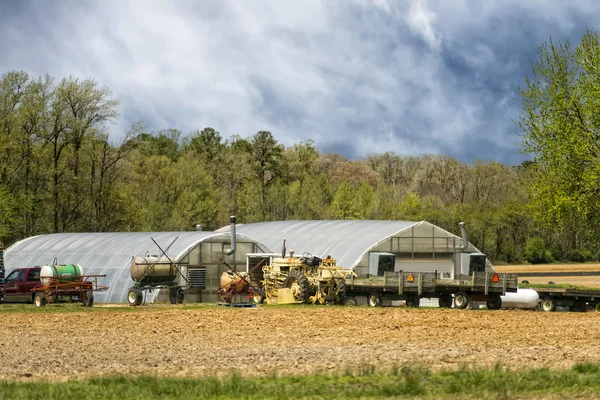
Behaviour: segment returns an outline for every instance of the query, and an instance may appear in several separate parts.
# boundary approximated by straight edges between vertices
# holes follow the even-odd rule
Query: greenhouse
[[[107,275],[98,282],[109,287],[107,291],[100,291],[95,294],[95,301],[103,303],[127,303],[127,291],[134,283],[130,276],[130,267],[133,257],[153,255],[161,255],[161,248],[165,251],[168,257],[185,271],[193,270],[201,273],[199,284],[187,290],[186,300],[197,302],[216,302],[220,275],[229,268],[219,261],[219,257],[238,270],[246,267],[245,255],[249,253],[264,252],[267,248],[242,235],[236,235],[237,251],[233,256],[226,256],[225,251],[231,244],[229,231],[222,233],[196,231],[192,232],[174,232],[90,233],[67,233],[40,235],[21,240],[8,248],[5,253],[5,262],[7,273],[16,268],[57,264],[78,264],[82,266],[84,275]],[[155,290],[145,294],[147,302],[153,302],[159,291]]]

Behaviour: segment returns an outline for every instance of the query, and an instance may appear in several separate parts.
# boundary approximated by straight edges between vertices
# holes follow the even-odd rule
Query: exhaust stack
[[[469,244],[468,239],[468,238],[464,222],[460,222],[459,225],[463,242],[459,247],[460,252],[465,252],[463,251],[467,250]]]
[[[283,242],[282,251],[282,258],[285,258],[286,254],[286,241],[284,238]]]
[[[231,255],[235,253],[236,249],[236,216],[230,216],[230,224],[231,244],[231,248],[227,249],[226,251],[226,255]]]

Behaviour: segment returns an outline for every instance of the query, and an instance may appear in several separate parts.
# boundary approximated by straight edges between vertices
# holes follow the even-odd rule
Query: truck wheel
[[[452,296],[449,294],[441,294],[439,298],[439,307],[442,308],[451,308],[452,304]]]
[[[136,288],[131,288],[128,292],[128,303],[132,306],[138,306],[142,303],[143,299],[143,295],[140,289]]]
[[[541,301],[540,305],[540,309],[545,312],[551,312],[556,311],[557,305],[556,300],[549,296],[547,296]]]
[[[42,307],[46,306],[47,302],[46,296],[41,292],[37,292],[34,298],[34,304],[38,307]]]
[[[455,308],[460,309],[464,309],[468,307],[469,303],[469,299],[468,295],[464,292],[462,291],[458,291],[454,296],[454,304]]]
[[[376,292],[373,292],[369,294],[368,298],[368,302],[369,306],[373,307],[377,307],[382,305],[382,295]]]
[[[356,298],[354,297],[346,297],[344,300],[343,305],[348,306],[358,306],[358,302]]]
[[[419,307],[420,303],[420,299],[418,296],[414,295],[415,296],[407,296],[406,301],[406,306],[409,307]]]
[[[502,303],[501,296],[497,295],[493,295],[488,301],[487,299],[486,305],[488,309],[493,310],[498,310],[502,307]]]

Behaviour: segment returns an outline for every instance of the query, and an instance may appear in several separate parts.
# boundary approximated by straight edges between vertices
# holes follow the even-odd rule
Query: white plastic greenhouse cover
[[[296,220],[292,221],[280,221],[245,224],[239,224],[236,228],[238,234],[242,234],[267,246],[271,252],[280,253],[285,238],[287,251],[294,250],[297,255],[307,252],[322,258],[331,255],[339,265],[349,268],[354,268],[360,261],[364,254],[382,242],[414,226],[426,226],[436,230],[442,236],[459,237],[426,221],[415,222],[409,221],[375,220]],[[226,225],[215,232],[224,232],[230,228]],[[471,250],[479,251],[471,245],[470,245]]]
[[[5,251],[5,264],[8,272],[13,269],[26,267],[47,265],[52,263],[55,257],[59,264],[79,264],[83,267],[84,275],[107,275],[100,280],[98,284],[109,286],[108,291],[100,291],[94,294],[95,302],[110,303],[117,303],[126,302],[128,288],[134,284],[130,276],[129,267],[133,256],[143,256],[148,252],[153,255],[161,255],[160,249],[153,243],[152,238],[165,250],[177,236],[178,238],[166,254],[174,261],[186,255],[188,251],[199,243],[213,237],[224,237],[225,233],[195,231],[193,232],[152,232],[108,233],[67,233],[40,235],[28,238],[15,243]]]

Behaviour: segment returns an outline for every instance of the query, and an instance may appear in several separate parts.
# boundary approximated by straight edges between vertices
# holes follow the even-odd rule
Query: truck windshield
[[[470,260],[469,271],[469,275],[470,275],[474,272],[485,272],[486,256],[484,255],[471,255]]]
[[[12,282],[17,280],[18,275],[19,271],[14,271],[10,273],[5,280],[5,282]]]

